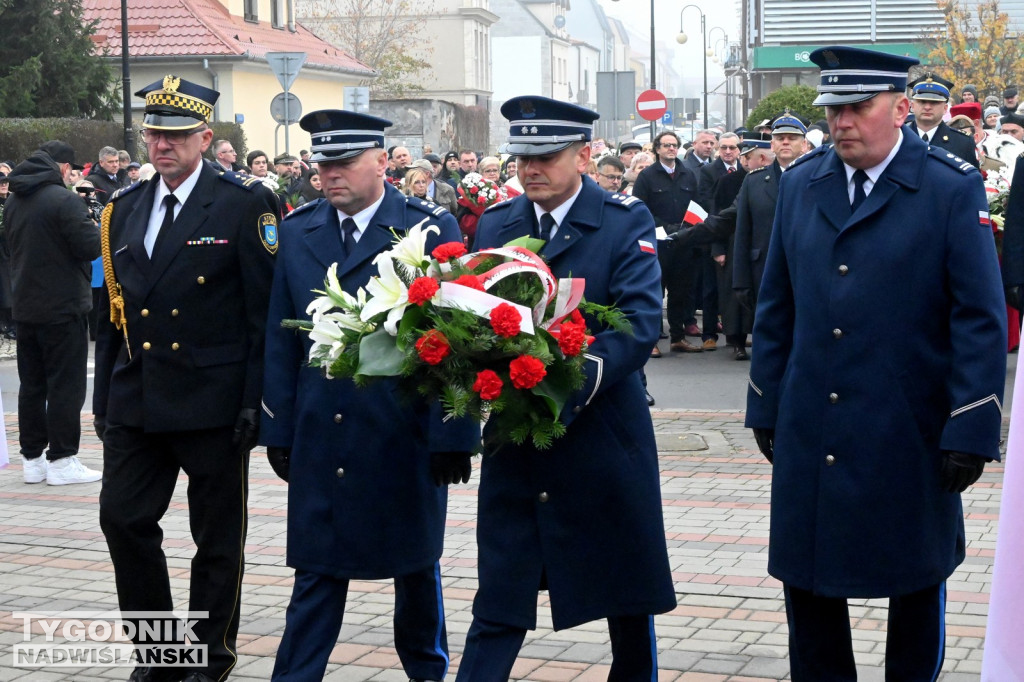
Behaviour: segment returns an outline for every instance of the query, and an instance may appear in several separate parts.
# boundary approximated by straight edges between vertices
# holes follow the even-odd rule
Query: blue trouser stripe
[[[938,593],[939,603],[939,640],[937,660],[932,677],[933,682],[938,679],[944,659],[944,652],[946,631],[945,616],[947,605],[947,586],[945,580],[939,587]]]
[[[437,615],[437,628],[435,634],[435,651],[444,661],[444,671],[441,676],[442,680],[446,675],[450,664],[450,657],[443,643],[442,639],[445,633],[445,616],[443,602],[442,586],[440,572],[439,561],[435,563],[434,570],[436,589]]]

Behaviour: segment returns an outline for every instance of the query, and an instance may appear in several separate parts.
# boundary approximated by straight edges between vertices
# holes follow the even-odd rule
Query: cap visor
[[[912,99],[915,100],[924,101],[947,102],[948,98],[937,94],[925,93],[913,95]]]
[[[187,130],[197,128],[206,122],[189,116],[175,114],[153,113],[146,113],[144,117],[142,125],[147,128],[158,130]]]
[[[852,93],[848,94],[828,93],[823,93],[819,94],[812,104],[815,106],[834,106],[857,103],[870,99],[881,93],[877,92],[867,92],[865,93]]]
[[[325,153],[317,151],[312,152],[309,161],[313,163],[329,162],[343,160],[355,157],[371,148],[363,148],[353,150]]]
[[[574,141],[546,144],[533,144],[511,143],[506,144],[503,152],[517,156],[537,156],[549,154],[563,150],[575,143],[580,141]]]
[[[780,126],[772,130],[772,135],[781,134],[794,134],[802,136],[805,136],[805,131],[793,126]]]

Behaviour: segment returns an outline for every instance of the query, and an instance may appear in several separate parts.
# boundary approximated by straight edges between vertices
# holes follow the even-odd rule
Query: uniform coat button
[[[336,476],[339,478],[343,478],[345,474],[345,473],[344,469],[339,467],[336,471]]]
[[[206,283],[204,282],[206,281],[204,276],[198,276],[196,282],[201,285]]]
[[[583,407],[578,405],[573,408],[573,414],[579,414]]]
[[[830,403],[834,404],[838,402],[839,398],[838,394],[833,392],[829,394],[829,399]]]
[[[172,309],[171,314],[172,317],[174,317],[178,316],[179,312],[178,309]]]
[[[825,459],[825,462],[827,466],[833,466],[835,462],[835,458],[832,454],[828,454]]]
[[[838,266],[838,271],[841,276],[845,276],[848,273],[849,269],[845,264]]]
[[[539,494],[538,498],[539,502],[543,503],[548,501],[549,500],[549,496],[547,492],[543,492]]]
[[[151,347],[151,343],[147,341],[148,342],[144,342],[142,346],[144,350],[149,350]]]
[[[171,345],[172,350],[176,351],[179,350],[180,346],[177,342],[173,343]]]
[[[341,423],[343,420],[343,415],[341,414],[335,414],[333,418],[334,422],[337,423]]]
[[[835,339],[841,339],[843,335],[842,329],[836,328],[832,332]]]
[[[149,310],[147,309],[143,309],[140,311],[140,315],[143,317],[147,317],[149,314]]]

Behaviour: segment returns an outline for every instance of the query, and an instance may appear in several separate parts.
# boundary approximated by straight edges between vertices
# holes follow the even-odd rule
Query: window
[[[258,0],[244,0],[244,17],[245,21],[258,22]]]
[[[271,15],[271,24],[273,28],[282,28],[284,25],[284,20],[282,4],[282,0],[271,0],[271,5],[270,9]]]

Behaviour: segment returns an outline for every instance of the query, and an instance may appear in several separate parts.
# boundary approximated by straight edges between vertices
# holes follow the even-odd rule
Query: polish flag
[[[638,244],[641,251],[646,253],[655,254],[656,250],[654,246],[650,241],[644,240],[638,240]]]
[[[1012,680],[1024,680],[1024,649],[1021,645],[1021,633],[1024,628],[1024,583],[1021,579],[1021,567],[1024,563],[1024,362],[1019,362],[1017,366],[1005,463],[998,533],[981,676],[982,682],[1004,682]]]
[[[708,216],[707,212],[699,205],[695,202],[691,201],[688,207],[685,215],[683,221],[688,224],[693,225],[704,222]]]
[[[991,221],[989,212],[985,211],[979,211],[979,217],[980,225],[984,227],[991,227]]]

